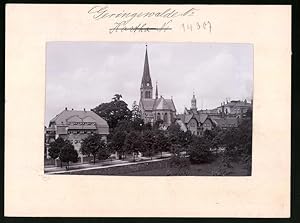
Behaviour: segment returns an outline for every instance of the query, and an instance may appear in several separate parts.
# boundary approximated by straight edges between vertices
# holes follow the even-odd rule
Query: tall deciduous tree
[[[124,155],[125,150],[124,149],[124,144],[126,136],[126,132],[122,131],[116,131],[110,138],[109,143],[109,147],[112,152],[117,152],[122,155]],[[122,158],[122,156],[119,157]]]
[[[133,155],[133,159],[135,162],[135,158],[139,151],[140,152],[142,148],[142,143],[141,139],[140,134],[134,131],[133,131],[128,134],[127,135],[124,144],[125,151],[128,153],[132,153]]]
[[[142,138],[143,144],[143,153],[144,155],[152,158],[155,154],[157,151],[157,146],[155,136],[156,135],[152,132],[154,131],[145,131],[143,134]]]
[[[112,99],[112,101],[107,103],[103,103],[99,105],[93,109],[92,110],[107,121],[109,126],[111,130],[114,130],[120,121],[125,120],[130,120],[132,116],[132,114],[128,107],[127,103],[122,100],[122,96],[119,94],[115,94],[115,95]]]
[[[156,145],[157,151],[161,153],[161,157],[162,157],[162,153],[165,152],[171,151],[170,150],[171,144],[163,131],[160,130],[156,132],[156,143],[155,141]]]
[[[93,134],[91,135],[90,135],[86,138],[83,141],[81,147],[81,153],[84,155],[92,155],[94,164],[95,164],[97,154],[98,154],[100,150],[105,150],[106,148],[106,144],[102,138],[102,136],[98,134]]]

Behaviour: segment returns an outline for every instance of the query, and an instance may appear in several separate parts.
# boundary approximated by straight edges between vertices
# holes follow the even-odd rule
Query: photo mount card
[[[60,217],[275,217],[290,217],[290,120],[291,40],[291,6],[285,6],[157,5],[34,5],[6,4],[6,50],[5,167],[5,216]],[[196,137],[211,125],[229,125],[229,119],[237,118],[238,114],[231,114],[237,107],[229,111],[230,103],[234,103],[236,97],[240,103],[251,104],[252,116],[251,153],[250,172],[231,174],[217,174],[212,164],[205,173],[205,164],[189,164],[203,147],[204,142],[200,140],[179,152],[171,150],[164,154],[173,157],[184,153],[183,172],[177,171],[177,167],[170,166],[169,157],[152,157],[151,150],[143,150],[149,143],[142,146],[133,157],[125,159],[116,152],[115,166],[102,166],[98,154],[93,165],[93,153],[81,150],[81,143],[86,144],[83,135],[97,131],[104,135],[114,133],[115,127],[98,106],[107,103],[125,101],[130,109],[133,99],[137,101],[144,123],[162,120],[161,131],[167,132],[172,119],[179,121],[184,119],[182,127]],[[55,134],[53,140],[65,137],[56,159],[51,141],[45,143],[47,133]],[[69,146],[75,149],[82,160],[69,160],[70,154],[61,151]],[[209,111],[217,108],[217,119],[211,112],[207,123],[202,118],[207,107]],[[143,142],[155,136],[142,132]],[[122,148],[131,148],[129,135]],[[152,110],[142,109],[153,99]],[[239,54],[243,46],[248,47],[248,52]],[[192,114],[197,103],[198,98],[197,114]],[[228,161],[220,159],[219,166]],[[109,128],[100,125],[106,121]],[[107,142],[116,142],[107,136]],[[176,110],[172,113],[172,102]],[[136,157],[143,160],[136,162]],[[102,115],[104,119],[97,119]]]

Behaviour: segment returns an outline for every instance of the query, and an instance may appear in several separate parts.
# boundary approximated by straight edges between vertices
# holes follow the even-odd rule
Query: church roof
[[[176,109],[174,103],[172,99],[165,99],[162,97],[161,97],[157,99],[141,99],[141,103],[144,109],[149,111],[150,110],[170,110],[176,112]]]
[[[152,87],[152,81],[150,76],[150,72],[148,58],[147,47],[146,49],[145,57],[144,66],[143,75],[141,85],[141,87],[143,87],[147,86]]]
[[[146,98],[142,99],[141,100],[142,105],[145,110],[153,110],[154,105],[156,101],[156,99],[144,99]]]

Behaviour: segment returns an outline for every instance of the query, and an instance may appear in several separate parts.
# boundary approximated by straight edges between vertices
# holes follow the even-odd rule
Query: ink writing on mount
[[[128,23],[124,21],[120,22],[116,22],[114,27],[109,29],[109,33],[111,34],[115,32],[121,31],[121,32],[125,31],[136,32],[146,32],[155,31],[160,32],[165,31],[163,32],[170,31],[173,29],[168,25],[171,24],[172,20],[169,21],[164,23],[161,26],[157,27],[151,27],[146,23],[141,23],[137,25],[131,26],[126,26],[127,24]]]
[[[172,18],[181,17],[194,16],[197,10],[199,10],[200,9],[193,8],[183,11],[179,11],[171,8],[165,9],[167,10],[149,11],[145,12],[141,11],[137,12],[128,12],[124,10],[120,12],[112,12],[109,8],[108,6],[103,7],[99,6],[95,6],[88,10],[88,14],[94,15],[91,17],[96,20],[105,19],[122,19],[128,23],[138,18],[159,18],[168,19]]]

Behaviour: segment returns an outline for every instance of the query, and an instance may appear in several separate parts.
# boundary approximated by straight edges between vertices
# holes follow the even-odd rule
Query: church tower
[[[152,82],[150,75],[150,72],[148,58],[147,50],[147,46],[146,44],[146,49],[144,65],[143,75],[141,83],[140,91],[140,95],[141,99],[152,99],[153,95],[153,91]]]
[[[196,99],[195,94],[193,91],[193,96],[191,102],[191,110],[197,110]]]

